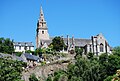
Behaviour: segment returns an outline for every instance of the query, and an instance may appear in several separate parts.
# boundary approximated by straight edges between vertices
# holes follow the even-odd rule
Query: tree
[[[116,74],[114,74],[113,76],[109,76],[103,81],[120,81],[120,70],[117,70]]]
[[[107,62],[108,60],[108,54],[106,53],[104,53],[100,55],[99,58],[99,62],[102,64]]]
[[[120,69],[120,57],[119,57],[120,51],[119,50],[120,50],[120,48],[119,47],[115,47],[112,55],[112,54],[108,56],[108,54],[105,53],[104,54],[102,54],[99,56],[99,63],[100,63],[100,73],[99,73],[101,75],[100,77],[101,77],[101,81],[108,77],[109,80],[113,74],[115,74],[115,72],[117,69]],[[106,79],[106,81],[108,80]],[[109,77],[108,77],[109,76]]]
[[[88,60],[89,59],[93,59],[94,55],[94,53],[89,52],[87,55]]]
[[[119,56],[120,56],[120,46],[116,46],[118,47],[114,47],[113,50],[113,54]]]
[[[41,48],[37,48],[35,51],[35,55],[39,55],[41,57],[43,53],[43,50]]]
[[[65,72],[66,71],[60,70],[56,72],[55,71],[53,81],[65,81],[67,80],[67,76]],[[65,80],[63,80],[63,79],[64,79]]]
[[[50,77],[49,75],[46,81],[52,81],[51,75]]]
[[[75,63],[74,64],[70,63],[68,66],[67,70],[61,72],[65,72],[63,73],[59,72],[59,71],[55,73],[53,77],[56,81],[62,80],[64,79],[60,79],[62,75],[66,76],[62,78],[66,78],[67,81],[112,81],[110,80],[114,81],[118,81],[120,80],[119,76],[120,78],[120,70],[117,69],[120,69],[120,49],[119,47],[115,47],[113,52],[114,53],[109,55],[106,53],[101,54],[98,58],[95,58],[92,53],[89,53],[87,57],[89,58],[85,58],[80,55],[80,53],[81,53],[79,49],[76,50],[76,53],[77,55],[75,59]],[[116,70],[117,70],[117,74],[115,75]]]
[[[12,53],[14,52],[13,39],[12,42],[9,38],[3,39],[5,38],[0,38],[0,52],[5,53],[13,54]]]
[[[62,49],[66,47],[62,38],[58,36],[59,37],[56,37],[53,39],[51,44],[53,45],[53,50],[57,51],[64,50]]]
[[[0,58],[0,81],[22,81],[21,78],[21,74],[23,70],[22,67],[26,67],[28,65],[26,63],[19,61],[10,60],[7,58]]]
[[[81,55],[82,57],[83,49],[81,48],[76,47],[75,50],[76,56],[79,55]]]
[[[119,69],[120,69],[120,57],[116,55],[110,55],[108,58],[108,66],[107,71],[108,75],[112,75],[116,73],[114,72]]]
[[[35,74],[31,74],[33,75],[30,75],[29,81],[38,81],[38,79],[37,79]]]

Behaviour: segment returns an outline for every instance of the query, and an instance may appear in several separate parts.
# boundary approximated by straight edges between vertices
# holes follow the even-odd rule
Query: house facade
[[[64,41],[65,45],[66,43],[67,49],[66,51],[75,50],[75,47],[83,48],[84,54],[86,54],[90,52],[95,54],[98,55],[102,53],[111,53],[111,48],[108,43],[104,36],[103,37],[102,33],[99,34],[94,36],[90,36],[92,37],[88,39],[74,38],[72,35],[72,39],[71,37],[70,39],[68,34],[66,38],[62,37]],[[51,37],[49,36],[47,24],[45,20],[44,15],[42,8],[42,6],[40,12],[40,17],[37,24],[36,35],[36,48],[48,48],[48,46],[51,42],[52,44],[52,39],[55,37]]]
[[[15,51],[16,52],[26,52],[24,51],[28,50],[34,51],[34,44],[33,46],[32,42],[15,42],[13,43]]]

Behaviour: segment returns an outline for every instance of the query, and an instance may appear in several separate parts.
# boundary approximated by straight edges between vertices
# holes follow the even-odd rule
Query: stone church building
[[[99,34],[95,36],[91,36],[91,37],[90,39],[86,39],[74,38],[75,37],[69,38],[68,34],[66,38],[63,38],[64,42],[68,48],[67,47],[67,51],[72,50],[74,50],[76,46],[77,47],[82,48],[84,49],[84,53],[86,54],[90,52],[94,53],[94,54],[98,55],[102,53],[111,53],[111,48],[106,40],[102,34],[102,33]],[[44,15],[42,8],[41,6],[40,13],[40,17],[37,23],[36,36],[36,48],[48,48],[48,46],[52,41],[53,37],[51,37],[49,36],[47,24],[45,20]]]

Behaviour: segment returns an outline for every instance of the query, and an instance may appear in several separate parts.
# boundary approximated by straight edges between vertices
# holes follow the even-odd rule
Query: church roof
[[[91,42],[91,40],[89,39],[81,39],[75,38],[74,41],[75,46],[79,46],[82,47],[86,45],[86,44],[90,44]],[[62,38],[64,39],[64,43],[67,44],[67,38]],[[72,38],[69,38],[69,43],[72,44]]]
[[[76,39],[78,38],[74,39],[74,42],[75,46],[85,47],[84,46],[91,43],[92,42],[91,39]],[[42,40],[43,42],[48,44],[48,46],[51,42],[52,44],[52,39],[54,38],[50,38],[50,40]],[[67,38],[63,38],[65,44],[67,45]],[[69,43],[72,44],[72,38],[69,38]]]
[[[40,40],[44,42],[42,43],[47,43],[47,45],[51,45],[49,44],[52,43],[52,39],[54,38],[50,38],[50,40]]]
[[[89,39],[75,39],[75,46],[84,46],[91,43],[92,41]]]

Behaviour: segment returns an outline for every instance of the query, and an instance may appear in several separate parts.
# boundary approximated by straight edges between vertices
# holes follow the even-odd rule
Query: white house
[[[34,44],[33,46],[32,42],[15,42],[13,43],[14,45],[15,52],[26,52],[24,51],[28,50],[34,51]]]

